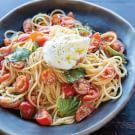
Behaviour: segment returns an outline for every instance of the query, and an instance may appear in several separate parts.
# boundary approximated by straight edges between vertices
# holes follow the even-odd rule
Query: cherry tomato
[[[121,53],[125,52],[124,51],[124,47],[123,43],[118,40],[117,40],[112,44],[110,45],[112,49],[113,49]]]
[[[9,38],[5,38],[4,41],[4,45],[7,46],[11,44],[11,40]]]
[[[0,83],[7,80],[11,77],[10,74],[11,73],[7,73],[5,74],[0,77]]]
[[[117,73],[114,78],[114,79],[118,80],[119,79],[119,75]]]
[[[75,95],[75,90],[72,85],[67,83],[63,83],[62,86],[62,90],[66,96],[71,96]]]
[[[82,100],[85,101],[89,101],[97,99],[99,96],[99,90],[95,85],[91,85],[90,89],[87,95],[84,96]]]
[[[20,61],[18,62],[11,62],[11,66],[17,69],[21,69],[24,68],[25,65],[24,62]]]
[[[70,11],[67,15],[69,17],[75,18],[73,12]]]
[[[30,36],[31,35],[27,33],[23,33],[25,34],[21,34],[18,38],[17,41],[23,41],[27,40]]]
[[[28,90],[29,86],[29,82],[28,78],[24,75],[19,75],[21,76],[18,76],[15,83],[14,82],[15,92],[20,93],[22,93]]]
[[[74,18],[67,16],[63,16],[65,17],[62,17],[61,21],[61,25],[67,27],[71,28],[75,26],[74,22]]]
[[[40,37],[40,36],[36,38],[36,40],[40,46],[43,46],[48,39],[49,38],[44,37]]]
[[[12,50],[12,46],[10,46],[12,45],[0,48],[0,53],[1,57],[4,56],[2,57],[9,55],[10,54]]]
[[[101,36],[99,32],[97,32],[93,34],[90,41],[89,51],[92,52],[94,52],[98,50],[102,43],[102,41]]]
[[[22,118],[27,119],[31,119],[33,116],[35,112],[35,108],[32,106],[34,105],[32,105],[28,102],[27,101],[23,101],[20,105],[19,110],[20,108],[20,113]]]
[[[41,75],[41,79],[44,83],[45,84],[49,85],[55,82],[56,82],[56,77],[54,73],[51,69],[47,69],[43,71]]]
[[[110,78],[114,76],[115,72],[114,67],[112,66],[108,66],[104,72],[102,73],[101,77],[104,79]]]
[[[33,31],[30,35],[30,39],[32,39],[32,41],[36,41],[38,37],[42,37],[44,35],[40,32],[36,31],[34,33]]]
[[[90,85],[88,81],[82,78],[78,80],[73,83],[73,86],[75,90],[78,94],[83,95],[87,94],[90,88]]]
[[[55,25],[61,25],[61,15],[59,14],[54,14],[52,17],[52,24]]]
[[[109,31],[101,35],[102,41],[103,43],[107,43],[107,42],[111,44],[113,42],[117,39],[117,34],[116,33],[112,31]]]
[[[90,103],[86,103],[82,105],[81,105],[76,112],[75,118],[77,122],[81,121],[82,120],[91,114],[94,110],[94,109]]]
[[[51,125],[52,123],[52,117],[48,112],[46,109],[42,109],[38,110],[38,111],[35,116],[36,121],[41,125]]]

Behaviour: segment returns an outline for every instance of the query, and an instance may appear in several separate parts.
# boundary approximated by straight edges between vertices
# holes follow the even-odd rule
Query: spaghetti
[[[117,38],[117,34],[111,31],[101,34],[92,30],[90,27],[82,25],[82,23],[76,20],[72,12],[66,14],[63,10],[57,9],[50,13],[50,15],[43,13],[36,14],[32,19],[25,20],[23,24],[23,31],[16,32],[9,30],[4,33],[5,38],[4,41],[5,47],[0,48],[0,106],[6,108],[19,109],[23,118],[26,119],[31,119],[35,118],[38,123],[42,125],[51,125],[70,124],[76,121],[79,122],[100,106],[105,101],[118,99],[122,94],[122,79],[127,75],[127,71],[124,65],[126,62],[124,54],[124,46]],[[45,58],[43,49],[50,40],[57,41],[57,38],[68,37],[73,34],[74,37],[83,38],[89,38],[89,47],[85,56],[77,59],[76,64],[67,70],[50,65]],[[76,52],[80,55],[82,52],[82,48]],[[67,56],[68,61],[72,56]]]

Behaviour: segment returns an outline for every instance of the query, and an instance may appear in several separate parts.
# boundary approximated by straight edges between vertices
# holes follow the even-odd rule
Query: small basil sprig
[[[23,61],[27,59],[31,53],[28,49],[20,47],[18,47],[14,52],[7,57],[7,60],[11,62]]]
[[[57,102],[57,106],[58,112],[61,117],[64,117],[74,115],[77,110],[79,106],[80,102],[76,97],[69,97],[68,99],[60,98],[59,98]]]
[[[73,69],[65,72],[65,77],[67,81],[71,83],[81,78],[82,76],[83,78],[85,74],[85,70],[81,68],[76,68],[78,69]]]

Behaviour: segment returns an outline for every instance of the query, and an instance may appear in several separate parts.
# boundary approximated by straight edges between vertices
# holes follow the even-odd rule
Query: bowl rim
[[[101,128],[102,127],[114,118],[125,106],[126,105],[133,94],[133,89],[135,85],[134,86],[135,82],[135,76],[132,81],[131,88],[132,89],[130,94],[124,101],[121,107],[120,108],[116,108],[109,114],[104,118],[99,121],[95,124],[90,127],[87,128],[81,131],[74,133],[74,135],[79,135],[91,133]],[[78,2],[89,5],[90,6],[94,6],[92,7],[98,8],[113,15],[114,17],[118,18],[124,22],[132,31],[135,35],[135,28],[125,19],[117,13],[109,9],[94,3],[83,0],[66,0],[69,2],[74,2],[78,3]],[[15,8],[14,8],[8,12],[3,16],[0,19],[0,23],[9,16],[18,10],[24,7],[29,5],[38,3],[42,1],[49,1],[47,0],[36,0],[32,1],[26,2],[25,3],[20,5]],[[1,129],[0,130],[1,131],[8,134],[8,132],[4,131]],[[52,0],[55,1],[61,1],[59,0]]]

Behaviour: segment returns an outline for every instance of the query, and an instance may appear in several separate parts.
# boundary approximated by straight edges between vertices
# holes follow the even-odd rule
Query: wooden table
[[[106,126],[91,135],[135,135],[135,94],[134,94],[127,105],[124,110],[120,112],[118,116],[115,118],[109,123]],[[126,19],[135,27],[135,0],[86,0],[92,2],[108,8],[111,9],[116,12],[122,16]],[[1,17],[6,13],[15,7],[19,5],[28,1],[30,0],[0,0],[0,17]],[[0,135],[2,135],[2,133],[0,133]],[[135,88],[134,89],[135,91]]]

